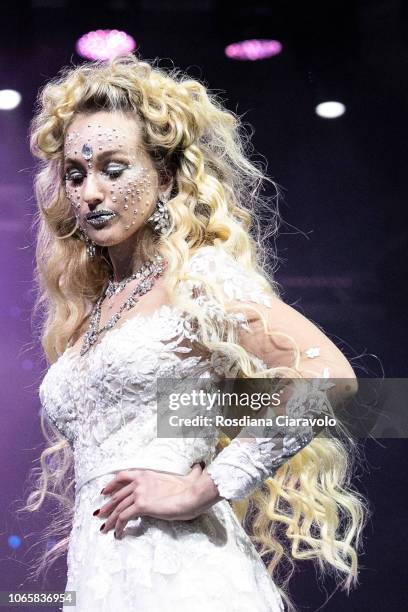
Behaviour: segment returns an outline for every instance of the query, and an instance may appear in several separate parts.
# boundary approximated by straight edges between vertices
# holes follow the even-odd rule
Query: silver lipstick
[[[113,219],[117,214],[112,211],[102,211],[102,210],[95,213],[88,213],[86,216],[87,223],[95,227],[106,224],[109,220]]]

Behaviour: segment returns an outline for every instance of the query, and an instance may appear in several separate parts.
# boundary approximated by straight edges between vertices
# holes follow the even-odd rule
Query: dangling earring
[[[87,253],[90,258],[91,259],[95,258],[96,254],[96,251],[95,244],[92,240],[91,242],[88,237],[87,244],[86,249]]]
[[[169,230],[171,223],[169,211],[167,205],[167,199],[162,195],[157,201],[155,210],[151,216],[147,219],[146,224],[150,224],[155,230],[164,235]]]
[[[81,235],[83,236],[83,240],[85,241],[86,245],[86,251],[89,258],[92,259],[95,257],[96,253],[96,247],[95,243],[91,240],[87,234],[81,226],[78,227],[78,228]]]

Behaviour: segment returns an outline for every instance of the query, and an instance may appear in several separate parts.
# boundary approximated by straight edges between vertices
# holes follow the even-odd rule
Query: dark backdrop
[[[220,93],[229,108],[239,113],[254,127],[254,148],[267,160],[269,175],[282,186],[285,199],[280,206],[284,221],[277,245],[282,261],[277,277],[284,289],[284,299],[322,327],[352,361],[358,375],[401,377],[406,376],[405,271],[407,228],[405,223],[408,32],[407,8],[401,0],[296,3],[255,0],[247,2],[162,0],[94,2],[36,0],[1,5],[3,27],[0,42],[0,88],[14,87],[23,93],[23,102],[15,111],[0,112],[0,210],[2,289],[0,294],[1,370],[1,465],[2,469],[1,590],[17,589],[25,578],[29,556],[27,534],[39,526],[38,521],[17,523],[12,502],[21,496],[21,487],[31,462],[39,455],[40,443],[38,386],[46,369],[30,323],[32,303],[33,236],[29,229],[34,205],[31,188],[34,163],[28,151],[27,132],[37,89],[64,65],[81,61],[73,49],[76,38],[90,29],[110,27],[124,28],[134,36],[144,59],[163,58],[163,65],[175,64]],[[405,502],[408,461],[406,440],[371,441],[365,445],[366,468],[359,484],[370,500],[373,514],[368,526],[360,587],[348,597],[337,592],[323,608],[333,612],[407,610],[405,558],[407,525]],[[277,38],[284,44],[281,56],[256,62],[231,61],[223,55],[227,43],[253,37]],[[315,610],[325,603],[325,592],[317,584],[312,566],[303,562],[292,580],[292,594],[300,609]],[[335,120],[323,120],[313,113],[316,102],[335,98],[346,104],[347,114]],[[63,562],[49,573],[48,589],[64,589],[65,569]],[[14,551],[7,542],[11,534],[18,534],[23,542]]]

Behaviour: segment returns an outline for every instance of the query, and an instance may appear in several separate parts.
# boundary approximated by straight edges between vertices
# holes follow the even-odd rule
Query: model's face
[[[140,229],[153,211],[159,194],[158,175],[151,159],[142,145],[141,130],[137,119],[131,116],[113,112],[100,111],[92,114],[80,114],[76,116],[67,131],[64,147],[64,167],[66,194],[72,205],[80,225],[94,242],[101,246],[112,246],[125,240]],[[114,213],[92,219],[89,214],[103,211]]]

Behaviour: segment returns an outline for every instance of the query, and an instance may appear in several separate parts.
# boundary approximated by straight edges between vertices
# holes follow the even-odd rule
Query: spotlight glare
[[[8,537],[8,545],[13,549],[17,549],[21,544],[21,539],[18,535],[14,534]]]
[[[11,110],[17,107],[20,103],[22,98],[21,94],[17,91],[12,89],[4,89],[0,91],[0,110]]]
[[[225,49],[225,55],[231,59],[233,59],[244,61],[253,61],[263,59],[277,55],[282,51],[282,45],[278,40],[260,39],[250,39],[230,44]]]
[[[124,31],[115,30],[98,30],[89,32],[80,37],[76,44],[76,50],[79,55],[90,60],[106,60],[113,59],[118,56],[132,53],[136,46],[135,39]]]
[[[327,101],[317,105],[315,109],[316,114],[321,117],[330,119],[339,117],[344,114],[346,109],[345,105],[339,102],[335,101]]]

